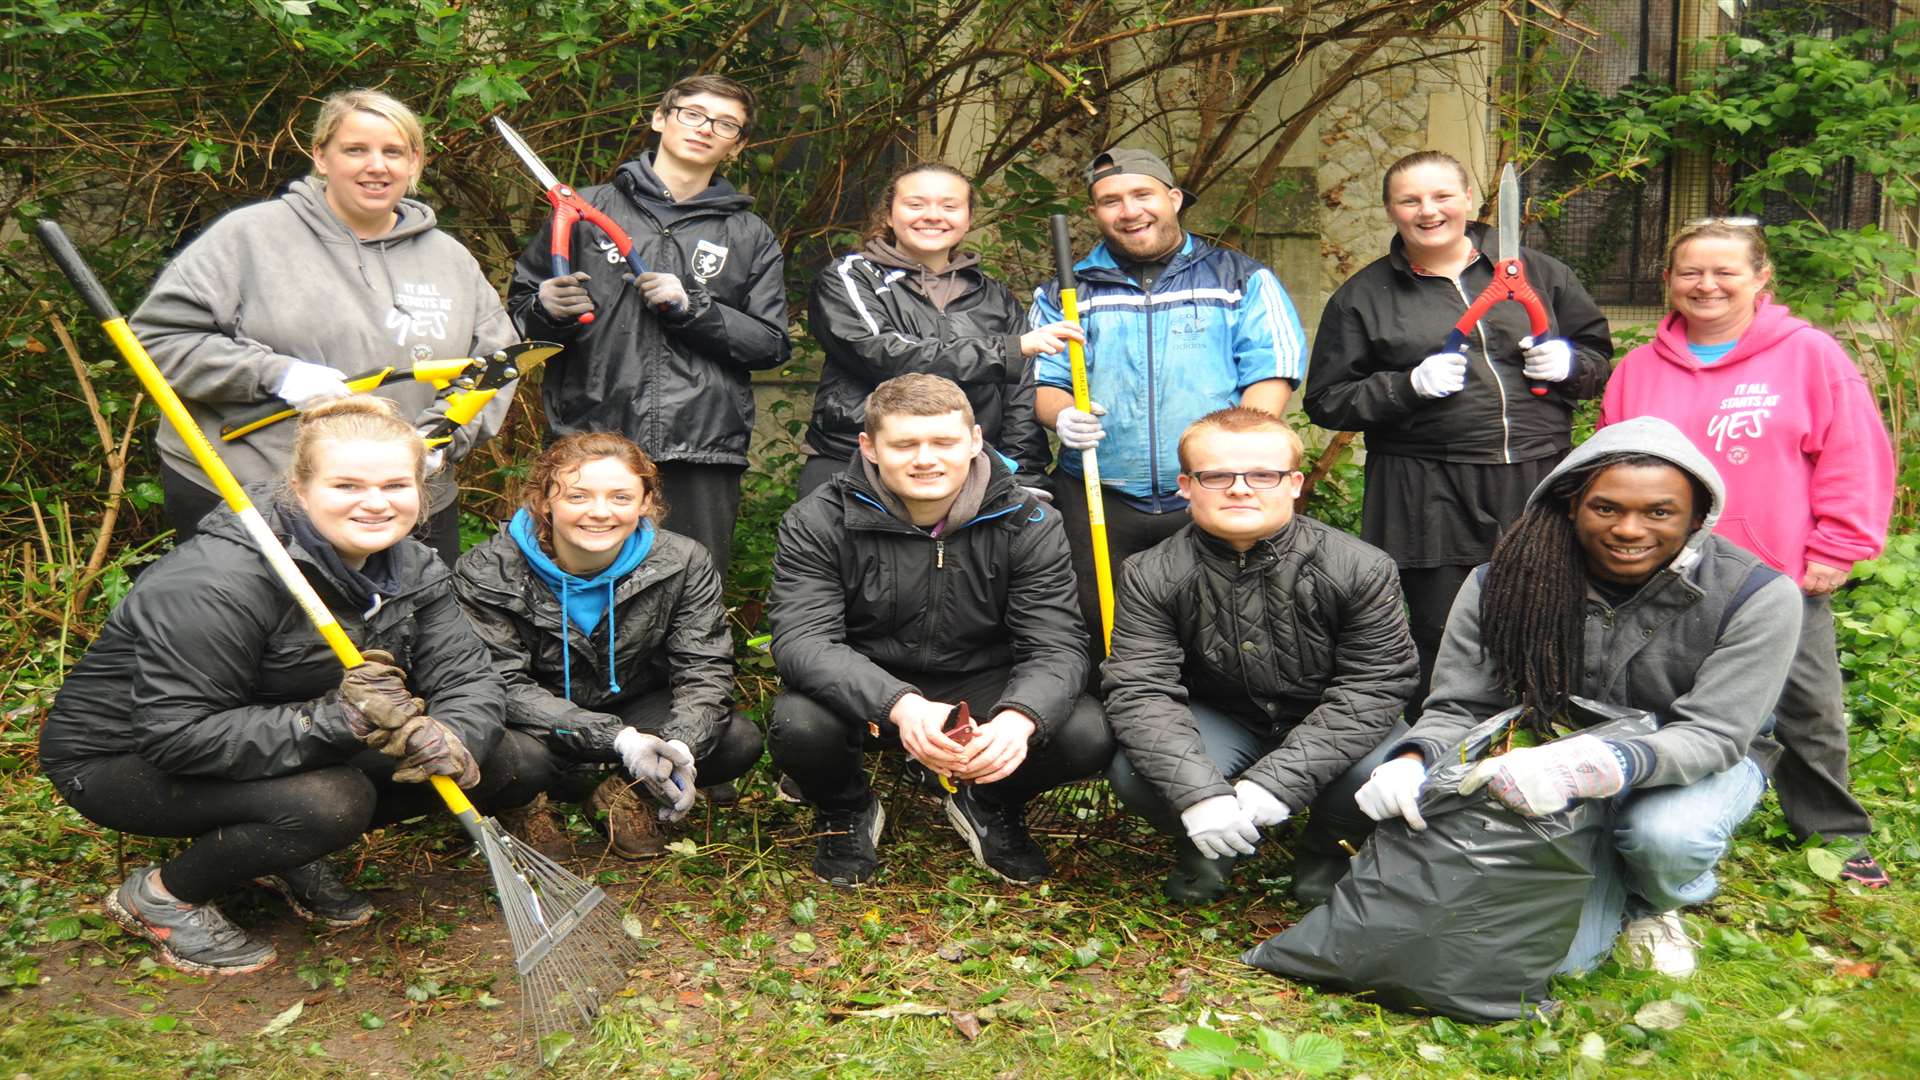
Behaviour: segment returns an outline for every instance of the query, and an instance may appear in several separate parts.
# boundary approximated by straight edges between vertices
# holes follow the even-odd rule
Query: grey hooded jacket
[[[294,360],[329,366],[349,376],[382,366],[483,355],[519,340],[499,296],[465,246],[437,229],[434,210],[416,200],[402,199],[394,229],[379,239],[361,241],[328,207],[321,182],[305,177],[276,199],[239,208],[218,219],[167,265],[129,324],[242,485],[277,481],[288,460],[297,423],[287,420],[229,442],[218,442],[222,422],[270,399]],[[454,437],[448,457],[456,461],[498,429],[511,403],[512,383]],[[423,423],[446,407],[431,384],[408,381],[375,391],[399,404],[405,417]],[[177,433],[162,424],[157,443],[167,466],[211,491],[212,487]],[[438,511],[456,499],[451,470],[442,470],[429,481],[429,507]]]
[[[1761,740],[1797,645],[1802,602],[1794,583],[1745,550],[1711,532],[1725,502],[1723,483],[1712,465],[1677,428],[1658,418],[1642,417],[1605,428],[1575,450],[1536,489],[1531,500],[1540,500],[1553,479],[1607,454],[1627,452],[1658,456],[1698,478],[1711,493],[1709,513],[1679,554],[1624,603],[1612,605],[1588,588],[1581,671],[1574,694],[1652,712],[1661,726],[1656,733],[1618,743],[1635,761],[1639,787],[1689,784],[1733,766]],[[1476,723],[1516,703],[1502,689],[1483,647],[1480,598],[1485,566],[1468,579],[1454,602],[1421,719],[1395,753],[1417,749],[1431,767]]]

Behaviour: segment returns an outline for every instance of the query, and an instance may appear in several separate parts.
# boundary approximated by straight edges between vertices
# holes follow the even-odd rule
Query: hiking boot
[[[567,838],[563,819],[558,808],[553,805],[546,793],[542,792],[524,806],[503,810],[497,814],[497,819],[505,830],[525,845],[550,858],[557,858],[571,853],[571,846]]]
[[[324,859],[317,859],[307,864],[256,878],[255,883],[280,894],[295,913],[304,920],[336,928],[358,927],[370,921],[375,912],[375,906],[367,896],[350,888]]]
[[[213,903],[187,904],[163,895],[156,889],[157,868],[149,866],[139,870],[102,902],[105,913],[130,932],[155,944],[160,961],[191,974],[232,975],[251,973],[274,963],[277,953],[272,943],[255,941],[228,921]]]
[[[1232,857],[1215,859],[1205,855],[1184,835],[1175,840],[1176,864],[1163,881],[1163,895],[1176,904],[1193,906],[1214,903],[1225,896],[1235,861]]]
[[[710,806],[717,808],[733,807],[739,803],[740,795],[735,783],[730,781],[721,784],[697,789],[697,795],[707,801]]]
[[[638,795],[624,776],[616,772],[601,782],[590,795],[585,805],[596,825],[607,833],[612,850],[621,857],[634,860],[658,857],[664,853],[667,840],[652,803]]]
[[[1695,971],[1697,946],[1689,937],[1677,912],[1666,913],[1634,919],[1627,924],[1623,936],[1628,957],[1634,963],[1658,973],[1678,979],[1688,978]]]
[[[1025,804],[1011,806],[981,795],[976,785],[963,784],[958,792],[947,795],[943,802],[946,816],[968,845],[976,863],[1012,885],[1031,885],[1043,880],[1050,874],[1050,866],[1043,852],[1031,837],[1024,820]]]
[[[1843,864],[1840,874],[1841,881],[1850,881],[1869,889],[1887,888],[1890,884],[1890,878],[1871,853],[1864,849]]]
[[[850,809],[821,807],[817,812],[815,826],[818,836],[812,868],[816,875],[834,885],[856,887],[871,879],[877,870],[877,843],[885,822],[885,811],[879,799],[870,795],[868,803],[863,807]]]
[[[804,804],[807,800],[797,781],[790,776],[783,775],[779,777],[775,790],[775,797],[781,801],[798,804]]]
[[[1343,853],[1332,856],[1297,849],[1293,872],[1292,895],[1296,903],[1305,908],[1313,908],[1325,903],[1330,897],[1336,885],[1349,871],[1352,860]]]

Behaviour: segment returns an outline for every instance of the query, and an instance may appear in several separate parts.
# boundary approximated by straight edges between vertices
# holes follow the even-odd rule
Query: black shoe
[[[358,927],[370,921],[376,908],[367,896],[350,888],[324,859],[317,859],[307,864],[255,879],[255,883],[280,894],[296,914],[307,921],[337,928]]]
[[[1351,861],[1344,853],[1335,856],[1299,851],[1296,856],[1293,872],[1292,894],[1296,903],[1305,908],[1317,907],[1328,900],[1335,886],[1349,872]]]
[[[104,912],[129,931],[155,944],[160,959],[174,968],[194,974],[233,975],[254,972],[274,963],[277,951],[270,942],[256,942],[228,921],[213,903],[185,904],[157,893],[151,880],[154,867],[143,867],[103,901]]]
[[[1010,806],[980,795],[978,787],[964,783],[958,792],[946,796],[944,803],[946,816],[967,843],[977,864],[1012,884],[1029,885],[1043,881],[1050,873],[1050,866],[1043,852],[1032,839],[1024,821],[1025,804]]]
[[[1175,904],[1194,906],[1213,903],[1223,898],[1236,860],[1231,857],[1214,859],[1204,855],[1187,837],[1181,836],[1175,841],[1176,863],[1163,882],[1163,894]]]
[[[1858,854],[1846,860],[1840,873],[1841,880],[1855,883],[1869,889],[1887,888],[1890,884],[1890,879],[1873,855],[1863,848]]]
[[[885,823],[884,809],[878,797],[869,796],[867,806],[855,809],[820,808],[816,815],[817,846],[812,868],[816,875],[832,884],[847,887],[856,887],[873,878],[877,868],[877,842]]]
[[[710,806],[717,808],[733,807],[740,802],[740,794],[735,784],[730,781],[722,784],[697,789],[697,794],[708,802]]]

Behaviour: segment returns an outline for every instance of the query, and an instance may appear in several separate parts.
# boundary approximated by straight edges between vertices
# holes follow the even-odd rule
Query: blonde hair
[[[316,154],[332,139],[350,112],[362,112],[388,120],[404,138],[416,159],[425,159],[424,128],[416,113],[403,103],[389,95],[376,90],[361,88],[334,93],[323,100],[312,130],[311,151]],[[417,192],[421,169],[416,169],[409,183],[408,194]]]
[[[365,394],[355,394],[318,404],[302,413],[283,482],[285,491],[296,492],[313,479],[318,471],[321,444],[332,442],[391,442],[407,445],[413,455],[415,483],[424,496],[426,446],[418,431],[404,418],[397,404],[388,399]]]
[[[1283,420],[1263,410],[1242,406],[1234,406],[1209,413],[1190,424],[1180,437],[1177,453],[1182,470],[1190,472],[1192,467],[1189,452],[1189,443],[1198,436],[1208,431],[1218,431],[1230,433],[1273,432],[1283,435],[1292,455],[1290,470],[1299,471],[1305,456],[1305,447],[1298,434]]]
[[[1730,239],[1742,241],[1747,245],[1751,265],[1756,275],[1770,275],[1773,270],[1763,232],[1757,223],[1750,219],[1708,218],[1685,224],[1671,237],[1667,246],[1664,266],[1667,273],[1673,271],[1678,250],[1685,244],[1698,239]]]

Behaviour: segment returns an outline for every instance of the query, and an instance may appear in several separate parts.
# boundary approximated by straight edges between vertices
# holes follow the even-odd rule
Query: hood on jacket
[[[714,175],[706,188],[684,201],[677,201],[666,184],[653,169],[654,152],[648,151],[636,159],[624,163],[615,173],[613,184],[668,226],[685,217],[709,213],[728,214],[748,210],[752,203],[751,197],[741,192],[722,176]]]
[[[1676,426],[1659,417],[1641,416],[1603,428],[1575,449],[1539,483],[1527,501],[1530,507],[1542,501],[1557,478],[1584,468],[1605,455],[1642,454],[1661,458],[1698,480],[1709,492],[1709,504],[1702,522],[1666,569],[1679,575],[1699,560],[1701,547],[1711,534],[1726,502],[1724,483],[1714,466]]]
[[[531,512],[521,507],[510,521],[506,530],[536,578],[559,599],[562,615],[561,625],[563,696],[571,701],[570,622],[577,623],[590,635],[613,606],[616,584],[640,566],[651,551],[656,534],[652,520],[643,518],[637,531],[629,537],[611,564],[591,578],[583,578],[562,569],[540,548]],[[619,694],[620,690],[616,675],[617,645],[614,621],[609,621],[608,650],[608,692]]]
[[[908,255],[892,243],[877,237],[866,242],[860,253],[877,265],[890,270],[904,272],[906,282],[943,312],[958,297],[965,294],[972,284],[970,278],[978,276],[980,259],[978,253],[970,250],[955,250],[944,268],[934,270]],[[890,280],[896,275],[888,274],[886,279]]]
[[[433,230],[437,224],[437,215],[427,204],[411,198],[402,198],[395,208],[396,218],[393,228],[383,236],[369,240],[360,239],[333,210],[326,200],[324,180],[310,175],[292,182],[281,198],[299,220],[309,228],[320,242],[353,247],[362,281],[370,288],[375,287],[365,259],[367,248],[372,247],[384,264],[388,245]],[[393,275],[390,270],[383,274],[391,291],[395,288]],[[402,311],[406,310],[394,292],[393,306]]]
[[[339,580],[331,567],[339,562],[309,549],[281,511],[271,485],[247,485],[247,493],[267,525],[311,580],[317,572],[335,591],[348,598],[357,598],[361,588],[357,583]],[[383,595],[374,608],[450,576],[451,571],[429,548],[409,538],[386,550],[387,566],[383,580],[393,591]],[[246,549],[264,564],[266,557],[237,514],[224,504],[213,510],[199,524],[197,535],[217,537]]]
[[[1764,297],[1758,302],[1754,319],[1742,333],[1732,349],[1712,366],[1720,370],[1772,349],[1794,334],[1813,329],[1809,323],[1793,315],[1788,307]],[[1654,353],[1668,362],[1689,370],[1698,370],[1704,367],[1693,355],[1687,339],[1687,321],[1681,313],[1673,311],[1660,322],[1653,345]]]

